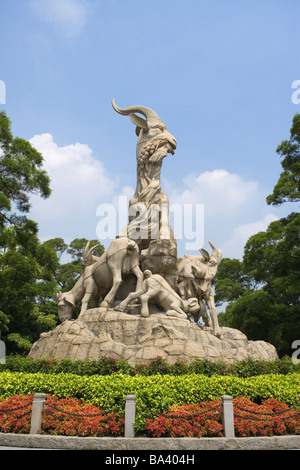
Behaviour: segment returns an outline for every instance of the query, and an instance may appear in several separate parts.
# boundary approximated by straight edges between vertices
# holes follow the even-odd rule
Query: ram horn
[[[137,117],[133,114],[135,113],[139,113],[145,116],[147,118],[145,119],[151,118],[155,118],[159,119],[159,117],[156,112],[149,108],[144,106],[138,106],[140,105],[123,108],[119,108],[116,104],[115,100],[113,97],[112,104],[114,110],[120,114],[125,115],[134,115],[134,117]],[[131,118],[133,121],[132,117]],[[136,124],[134,121],[133,122]]]
[[[90,242],[89,240],[86,244],[82,257],[86,256],[89,250],[89,246]]]
[[[219,250],[217,250],[215,246],[209,241],[209,243],[213,251],[213,253],[211,253],[219,257],[220,259],[222,255],[222,253],[221,249]]]

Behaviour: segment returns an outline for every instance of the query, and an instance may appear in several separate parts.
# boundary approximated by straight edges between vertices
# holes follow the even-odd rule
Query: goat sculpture
[[[83,270],[88,266],[94,263],[99,260],[99,257],[93,255],[93,252],[96,247],[100,245],[98,244],[94,245],[91,249],[90,246],[89,248],[90,242],[89,240],[86,245],[83,253],[81,258],[81,262]]]
[[[129,202],[129,224],[121,236],[127,235],[135,240],[139,243],[141,249],[147,248],[151,239],[153,239],[153,234],[157,234],[154,238],[166,238],[160,234],[165,231],[163,227],[167,227],[170,221],[165,219],[163,225],[160,216],[154,218],[150,215],[151,205],[157,205],[168,208],[169,202],[167,197],[161,188],[160,179],[162,162],[168,153],[174,154],[177,144],[175,137],[170,134],[165,124],[158,116],[156,112],[151,109],[144,106],[133,106],[125,108],[119,108],[113,98],[112,106],[119,114],[128,116],[136,126],[136,133],[138,137],[136,149],[137,169],[137,181],[135,193]],[[140,227],[143,227],[143,233],[139,235]],[[145,118],[138,116],[136,113],[142,114]]]
[[[109,307],[112,303],[119,287],[122,282],[122,274],[133,272],[137,279],[136,289],[140,290],[143,280],[143,274],[139,267],[139,250],[136,243],[128,238],[118,238],[113,240],[109,247],[102,256],[96,259],[96,257],[91,258],[92,253],[89,249],[87,252],[87,262],[80,277],[72,289],[66,293],[57,293],[58,314],[61,321],[71,319],[76,303],[82,301],[80,314],[82,314],[87,310],[88,302],[92,299],[93,307],[97,307],[100,297],[104,297],[101,307]]]
[[[130,205],[138,202],[157,203],[161,203],[162,193],[168,202],[167,196],[163,194],[160,185],[160,175],[163,158],[169,153],[174,154],[177,145],[177,141],[169,132],[166,126],[154,110],[143,106],[133,106],[125,108],[119,108],[113,98],[112,105],[116,112],[122,115],[127,115],[136,126],[136,133],[138,137],[136,149],[137,167],[137,184],[135,193],[130,201]],[[135,113],[141,113],[146,119],[139,116]]]
[[[196,323],[200,318],[202,316],[206,325],[213,327],[213,334],[219,338],[221,335],[221,331],[218,323],[217,312],[215,307],[214,296],[212,286],[212,281],[215,276],[222,257],[222,253],[221,250],[217,250],[211,242],[209,242],[213,252],[210,254],[202,248],[199,250],[202,256],[185,255],[179,259],[177,264],[178,268],[177,288],[180,296],[184,299],[194,297],[198,298],[200,309],[194,316]],[[209,317],[207,313],[205,304],[208,306],[211,319]]]
[[[154,274],[149,270],[144,270],[144,279],[141,290],[134,293],[130,293],[116,308],[117,311],[126,311],[131,301],[139,298],[141,302],[141,316],[146,317],[150,316],[148,304],[150,299],[153,299],[157,305],[161,307],[166,313],[166,315],[187,318],[188,314],[194,314],[200,309],[197,298],[189,298],[188,300],[184,300],[175,292],[164,278],[158,274]]]

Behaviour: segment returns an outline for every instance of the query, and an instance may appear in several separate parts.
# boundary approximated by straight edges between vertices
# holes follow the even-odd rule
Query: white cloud
[[[253,222],[241,225],[234,228],[232,233],[232,237],[223,244],[222,249],[225,257],[236,258],[242,259],[244,247],[249,238],[253,235],[259,232],[266,231],[270,223],[278,219],[277,215],[271,214],[267,214],[263,219]]]
[[[252,181],[246,181],[239,175],[231,173],[224,169],[216,169],[212,171],[206,171],[197,176],[190,175],[184,179],[184,184],[186,188],[180,191],[176,189],[170,197],[171,203],[190,204],[204,204],[205,210],[205,217],[212,217],[234,215],[236,211],[242,207],[256,194],[258,186],[256,182]]]
[[[222,249],[224,257],[234,258],[242,258],[244,246],[250,236],[260,231],[265,230],[271,221],[279,219],[274,214],[270,214],[266,204],[264,191],[259,187],[257,182],[248,180],[237,174],[231,173],[224,169],[216,169],[198,174],[191,174],[185,177],[181,187],[174,189],[171,182],[167,182],[170,204],[204,204],[204,222],[197,227],[193,221],[199,239],[202,233],[203,248],[210,250],[209,240],[216,246]],[[185,240],[178,243],[181,255],[185,253]],[[255,222],[248,222],[255,219]]]
[[[106,199],[112,197],[116,185],[108,176],[102,162],[96,159],[88,145],[77,143],[59,147],[54,141],[52,134],[35,135],[29,142],[44,156],[44,167],[51,179],[52,194],[46,201],[37,197],[32,197],[32,204],[31,217],[43,226],[44,233],[53,233],[51,227],[59,226],[61,230],[65,227],[78,225],[78,238],[82,230],[91,231],[94,237],[96,207]],[[88,217],[92,217],[91,227],[83,227],[87,222]],[[63,236],[57,229],[52,236]]]
[[[86,23],[87,17],[87,11],[86,4],[79,0],[31,0],[31,6],[35,14],[42,20],[52,25],[57,27],[67,35],[73,36],[77,34],[82,30]]]

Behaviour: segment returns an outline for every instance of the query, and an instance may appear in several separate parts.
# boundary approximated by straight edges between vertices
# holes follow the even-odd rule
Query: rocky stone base
[[[47,333],[42,333],[39,339],[33,346],[29,354],[32,359],[49,358],[70,358],[74,360],[97,360],[102,356],[127,359],[130,364],[147,363],[158,356],[162,357],[167,363],[174,363],[177,359],[191,362],[195,357],[215,361],[223,360],[231,363],[248,358],[270,360],[278,358],[276,350],[272,345],[263,341],[249,341],[245,335],[238,330],[224,327],[222,329],[222,339],[215,338],[209,329],[200,327],[186,319],[168,316],[163,313],[153,313],[147,318],[134,314],[121,313],[111,309],[97,308],[88,310],[76,320],[65,321],[53,330]]]

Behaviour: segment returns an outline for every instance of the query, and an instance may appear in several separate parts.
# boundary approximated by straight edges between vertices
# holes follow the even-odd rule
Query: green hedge
[[[81,398],[106,410],[116,407],[124,408],[125,398],[129,393],[137,396],[138,404],[143,405],[152,410],[162,411],[173,404],[194,404],[204,401],[209,401],[227,394],[236,397],[244,396],[257,403],[266,398],[275,398],[291,406],[297,404],[300,391],[300,374],[292,373],[284,375],[274,374],[269,374],[247,378],[242,378],[231,376],[222,377],[217,375],[210,377],[198,374],[190,374],[178,376],[170,375],[154,375],[147,377],[141,375],[131,376],[117,373],[111,376],[81,376],[67,373],[53,374],[16,372],[5,371],[0,374],[0,398],[21,394],[28,395],[39,392],[44,392],[61,398],[70,397]]]
[[[179,360],[172,364],[168,364],[160,357],[155,358],[147,364],[142,363],[135,366],[130,365],[126,360],[119,360],[109,357],[103,357],[96,361],[85,361],[66,359],[61,360],[44,358],[39,360],[33,360],[27,357],[21,356],[7,356],[5,364],[0,364],[0,372],[7,370],[17,372],[39,372],[55,374],[65,372],[80,375],[110,375],[117,372],[133,376],[139,374],[145,376],[149,376],[159,374],[166,375],[185,375],[191,373],[199,374],[209,376],[216,374],[225,376],[232,375],[238,377],[249,377],[266,374],[285,374],[295,372],[300,372],[300,363],[294,364],[289,356],[272,361],[257,360],[249,359],[232,364],[227,363],[223,361],[214,362],[209,360],[204,360],[196,359],[189,364],[184,361]]]

